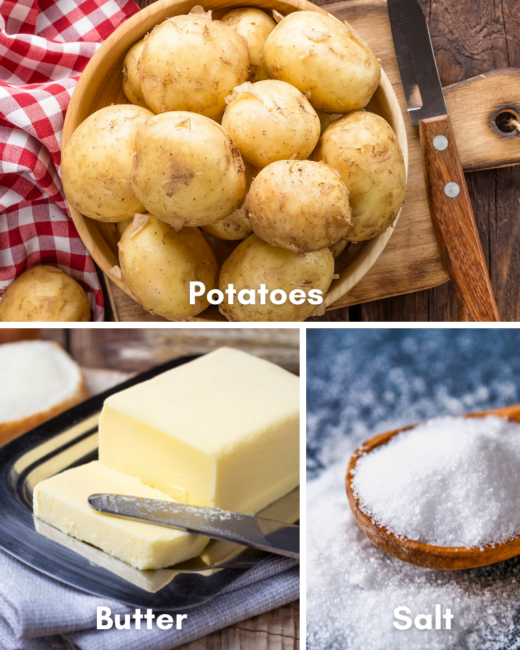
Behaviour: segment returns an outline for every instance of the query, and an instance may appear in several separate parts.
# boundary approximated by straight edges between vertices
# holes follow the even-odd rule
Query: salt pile
[[[359,459],[353,474],[352,486],[360,507],[373,521],[398,536],[437,546],[474,548],[504,542],[520,535],[520,424],[493,415],[482,418],[446,417],[433,419],[411,430],[403,432]]]
[[[307,485],[307,618],[307,650],[518,650],[520,646],[518,631],[520,611],[520,557],[494,565],[463,571],[436,571],[407,564],[389,555],[372,544],[359,528],[347,504],[344,486],[345,463],[338,462]],[[412,628],[403,632],[393,628],[393,611],[404,604],[414,613],[433,613],[437,603],[450,608],[455,616],[451,630],[419,630]]]

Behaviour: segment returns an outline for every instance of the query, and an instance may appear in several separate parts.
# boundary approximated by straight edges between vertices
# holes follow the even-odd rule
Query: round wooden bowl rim
[[[401,560],[415,565],[443,570],[452,570],[481,567],[508,559],[520,554],[520,537],[499,544],[484,546],[482,552],[479,547],[468,549],[464,547],[447,547],[430,545],[405,538],[400,538],[372,521],[370,517],[362,511],[352,489],[352,471],[356,466],[358,459],[364,456],[375,448],[386,444],[395,436],[402,432],[415,428],[419,424],[414,424],[385,433],[377,435],[358,446],[349,461],[345,479],[347,498],[354,517],[372,543]],[[520,415],[519,406],[502,408],[463,415],[463,417],[484,417],[488,415],[499,415],[518,422]],[[390,549],[382,548],[369,534],[370,530],[378,534],[374,537],[381,536],[387,538],[391,545]],[[418,560],[423,556],[430,557],[435,560],[430,563],[424,563]],[[399,548],[402,553],[392,551]]]
[[[121,30],[127,32],[144,23],[148,24],[157,18],[155,24],[164,18],[165,12],[172,16],[187,13],[192,7],[201,4],[208,9],[219,9],[244,6],[237,0],[224,1],[214,0],[203,2],[195,0],[158,0],[123,22],[106,40],[95,53],[85,68],[74,91],[65,118],[62,139],[62,149],[66,144],[81,121],[73,120],[72,115],[75,116],[100,61],[104,59],[113,60],[112,65],[116,65],[121,55],[113,56],[113,52],[118,50]],[[340,278],[333,281],[324,299],[324,306],[328,307],[355,286],[371,268],[383,251],[392,235],[401,212],[401,209],[392,225],[384,232],[370,240],[359,243],[364,246],[361,252],[340,274]],[[102,271],[129,297],[138,302],[123,278],[109,274],[113,266],[99,247],[86,224],[86,218],[68,202],[70,214],[82,241]],[[376,92],[381,91],[389,105],[389,109],[398,127],[395,131],[404,157],[406,178],[408,178],[408,145],[403,115],[394,90],[386,74],[382,68],[380,84]],[[305,0],[261,0],[256,3],[264,9],[277,9],[287,13],[304,10],[329,15],[324,9]],[[174,320],[214,322],[203,314],[192,318]],[[139,38],[148,30],[147,26]]]

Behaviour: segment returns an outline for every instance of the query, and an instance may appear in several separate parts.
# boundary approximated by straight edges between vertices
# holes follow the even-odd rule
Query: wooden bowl
[[[188,13],[194,5],[202,4],[206,10],[213,9],[213,16],[218,19],[232,8],[248,5],[241,0],[208,0],[202,3],[198,0],[159,0],[128,19],[105,41],[89,62],[80,78],[67,111],[63,130],[62,147],[66,145],[75,129],[92,113],[113,103],[120,104],[129,103],[122,90],[122,72],[124,56],[133,44],[142,38],[157,24],[172,16]],[[324,303],[329,306],[354,286],[368,271],[384,249],[393,231],[393,227],[367,242],[350,246],[337,262],[342,270],[339,279],[333,281]],[[76,228],[83,242],[95,261],[104,273],[108,274],[118,263],[117,245],[119,237],[116,225],[86,218],[69,204],[69,209]],[[406,171],[408,170],[408,151],[404,122],[397,98],[386,75],[383,70],[381,82],[372,99],[369,108],[387,120],[395,131],[404,156]],[[284,15],[300,10],[313,11],[327,15],[324,10],[305,0],[259,0],[251,4],[267,11],[276,10]],[[191,321],[226,321],[217,308],[211,306]],[[110,275],[112,281],[131,297],[134,298],[124,280]]]
[[[364,533],[372,543],[391,555],[405,562],[432,569],[445,570],[453,570],[474,568],[491,564],[511,558],[520,554],[520,537],[503,543],[485,547],[482,551],[478,548],[468,549],[461,547],[444,547],[429,545],[419,542],[406,539],[400,539],[375,523],[360,509],[358,501],[354,495],[351,483],[352,479],[352,471],[356,466],[358,459],[375,448],[383,445],[400,432],[412,429],[418,425],[413,425],[376,436],[360,445],[356,450],[350,460],[346,475],[346,490],[349,504],[356,520]],[[482,417],[488,415],[497,415],[520,423],[520,404],[509,407],[469,414],[465,417]]]

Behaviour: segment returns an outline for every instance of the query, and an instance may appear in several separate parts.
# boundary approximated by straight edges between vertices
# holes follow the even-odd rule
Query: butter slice
[[[114,395],[106,400],[100,418],[100,460],[103,465],[140,478],[143,482],[185,503],[206,507],[213,507],[253,514],[299,485],[299,378],[274,364],[235,349],[221,348],[216,351]]]
[[[111,493],[172,501],[170,497],[145,485],[137,478],[124,475],[96,461],[65,471],[39,483],[33,492],[34,512],[36,517],[69,535],[91,544],[139,569],[155,569],[173,565],[199,555],[208,542],[208,538],[151,524],[123,519],[100,513],[89,507],[87,498],[94,493]]]

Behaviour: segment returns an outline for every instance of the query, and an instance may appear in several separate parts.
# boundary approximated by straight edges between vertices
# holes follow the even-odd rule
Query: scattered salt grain
[[[351,485],[361,508],[373,521],[398,536],[434,545],[473,548],[504,542],[520,535],[520,424],[495,416],[480,418],[446,417],[431,420],[393,437],[390,442],[371,451],[358,460]]]

